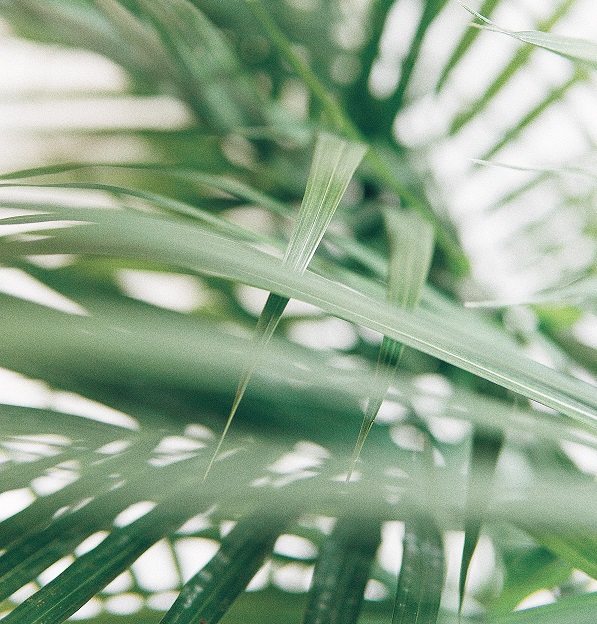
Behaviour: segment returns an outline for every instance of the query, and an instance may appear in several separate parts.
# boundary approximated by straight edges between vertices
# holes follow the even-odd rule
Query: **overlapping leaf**
[[[433,230],[428,224],[415,215],[404,215],[387,209],[385,213],[386,227],[390,241],[390,257],[388,273],[388,301],[404,309],[413,310],[417,307],[426,281],[433,253]],[[382,404],[393,375],[399,363],[403,347],[399,342],[384,336],[380,349],[376,372],[384,381],[376,395],[369,397],[364,417],[354,451],[351,472],[358,458],[366,438]]]
[[[6,259],[23,255],[68,253],[151,259],[249,284],[289,298],[296,298],[318,306],[335,315],[355,323],[362,324],[407,345],[444,360],[557,410],[590,428],[595,426],[597,407],[592,386],[552,370],[517,353],[515,349],[506,352],[488,339],[458,329],[456,324],[448,324],[449,330],[443,328],[443,318],[424,312],[411,312],[402,310],[326,278],[307,272],[301,275],[291,271],[270,255],[234,240],[228,239],[196,226],[191,227],[156,217],[132,212],[84,210],[83,216],[78,210],[61,210],[59,219],[84,220],[84,225],[48,231],[43,239],[31,240],[13,239],[2,242],[0,253]],[[164,240],[172,240],[172,246],[164,246]],[[14,218],[3,222],[15,223],[20,220]]]
[[[364,145],[345,141],[324,132],[318,138],[304,197],[282,264],[292,272],[301,275],[306,269],[317,248],[351,179],[366,150]],[[259,363],[264,351],[280,320],[289,299],[272,292],[268,298],[257,324],[255,342],[256,346],[253,363],[243,374],[236,391],[231,410],[216,450],[206,472],[206,477],[218,453],[255,368]]]

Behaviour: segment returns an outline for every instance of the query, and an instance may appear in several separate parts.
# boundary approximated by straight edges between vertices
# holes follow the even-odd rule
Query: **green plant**
[[[438,132],[429,115],[420,137],[407,143],[409,113],[432,96],[439,102],[483,38],[508,39],[463,26],[439,67],[424,51],[447,10],[466,11],[443,0],[421,1],[419,18],[386,95],[375,94],[370,75],[383,68],[384,32],[395,2],[278,2],[274,0],[0,0],[0,14],[21,37],[101,53],[122,67],[129,77],[127,92],[136,98],[167,93],[186,105],[191,122],[175,130],[132,131],[148,155],[139,163],[67,158],[1,176],[2,208],[0,259],[68,299],[68,312],[1,294],[0,366],[119,412],[110,424],[49,408],[1,405],[2,491],[28,491],[33,501],[0,523],[0,599],[7,624],[61,623],[91,599],[109,606],[120,593],[139,602],[127,615],[102,610],[78,617],[100,624],[162,621],[171,624],[218,622],[356,622],[593,622],[597,604],[597,547],[594,479],[580,460],[597,449],[594,351],[578,331],[594,309],[594,256],[564,266],[523,309],[492,301],[475,311],[462,306],[462,298],[487,299],[472,275],[478,259],[462,247],[448,202],[449,189],[433,150],[463,135],[527,68],[533,47],[522,46],[468,105],[459,104]],[[567,223],[574,241],[595,245],[594,178],[590,165],[559,163],[550,168],[527,168],[523,183],[505,186],[487,215],[523,209],[535,190],[550,195],[553,213],[528,218],[512,236],[512,244],[535,249],[530,263],[553,257],[571,242],[544,230],[545,223]],[[466,157],[489,158],[509,146],[568,93],[589,82],[596,46],[556,35],[505,31],[478,16],[477,23],[568,57],[570,73],[491,141]],[[153,304],[151,296],[136,297],[123,280],[167,273],[202,295],[185,315]],[[178,566],[168,596],[128,570],[140,556],[161,544]],[[203,568],[189,577],[171,553],[191,538],[220,548]],[[403,555],[395,544],[390,567],[376,555],[383,531],[403,530]],[[515,612],[516,605],[539,590],[549,590],[555,604]],[[313,571],[310,593],[284,590],[280,578],[293,572],[302,585]],[[271,294],[262,314],[245,301],[249,286]],[[550,29],[575,3],[565,0],[537,28]],[[491,543],[494,557],[475,556],[485,575],[472,571],[476,547]],[[486,18],[503,3],[486,0],[478,10]],[[501,185],[510,168],[484,168]],[[446,579],[446,564],[457,550],[462,560]],[[282,315],[290,299],[312,305]],[[332,346],[322,350],[311,337],[318,331]],[[49,582],[47,572],[58,561],[64,570]],[[262,586],[243,591],[259,569]],[[42,200],[17,192],[42,189]],[[569,177],[581,175],[586,184],[569,184]],[[532,357],[539,350],[549,367]],[[291,535],[302,547],[287,547]],[[479,174],[477,163],[465,175]]]

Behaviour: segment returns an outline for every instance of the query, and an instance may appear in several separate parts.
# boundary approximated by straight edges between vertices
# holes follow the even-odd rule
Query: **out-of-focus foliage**
[[[583,1],[557,0],[532,18],[508,0],[477,2],[477,23],[511,37],[468,27],[471,17],[459,4],[440,0],[288,0],[0,0],[0,14],[12,36],[35,41],[44,51],[93,51],[124,78],[108,97],[116,110],[156,108],[153,123],[106,118],[97,126],[52,129],[49,115],[30,139],[39,149],[39,162],[20,158],[0,176],[0,374],[24,391],[17,396],[0,393],[0,612],[8,624],[59,623],[71,617],[97,624],[251,622],[347,623],[592,622],[597,604],[596,488],[597,402],[595,395],[595,203],[594,128],[582,122],[573,96],[594,97],[590,63],[594,45],[550,32]],[[543,142],[574,119],[580,154]],[[539,56],[561,63],[530,100],[525,88],[541,75]],[[472,159],[499,160],[507,167],[482,167]],[[482,228],[489,234],[481,246],[472,235]],[[505,29],[513,15],[530,23]],[[72,92],[69,104],[93,101]],[[40,95],[25,91],[22,106]]]

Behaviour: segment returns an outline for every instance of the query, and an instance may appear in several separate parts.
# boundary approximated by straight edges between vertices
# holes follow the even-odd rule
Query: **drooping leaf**
[[[301,275],[306,269],[320,242],[349,183],[354,172],[365,154],[366,148],[363,144],[348,142],[326,133],[321,133],[317,141],[305,193],[282,264],[292,272]],[[257,324],[255,336],[255,349],[253,363],[241,377],[226,424],[205,474],[206,477],[218,453],[255,368],[259,363],[288,302],[288,298],[272,293],[268,298]]]
[[[6,259],[23,255],[68,253],[150,259],[234,280],[314,304],[346,320],[364,325],[400,342],[446,361],[553,408],[592,429],[597,418],[597,402],[591,385],[548,368],[523,356],[514,348],[505,349],[487,335],[471,335],[469,331],[428,311],[405,311],[337,282],[308,272],[300,275],[284,266],[276,259],[239,241],[224,238],[195,225],[191,227],[151,215],[119,211],[71,210],[71,219],[84,221],[86,225],[45,231],[43,239],[5,239],[0,247],[0,255]],[[164,240],[172,240],[172,245],[164,246]],[[61,211],[61,218],[69,213]]]
[[[77,182],[36,184],[10,183],[6,182],[0,185],[7,188],[12,187],[58,189],[66,189],[104,191],[118,196],[135,197],[146,201],[165,211],[202,221],[212,226],[214,230],[243,239],[251,240],[255,238],[250,231],[239,227],[200,208],[153,192],[100,183],[91,183]]]
[[[583,63],[593,69],[597,69],[597,43],[581,39],[544,32],[534,31],[512,31],[497,25],[481,14],[463,5],[467,10],[483,23],[484,29],[505,34],[524,42],[553,52],[568,59]]]
[[[429,224],[415,214],[403,214],[387,209],[384,213],[387,231],[390,242],[390,256],[388,273],[387,296],[388,302],[404,309],[413,310],[417,307],[426,281],[433,254],[433,230]],[[362,448],[384,399],[392,378],[399,363],[403,345],[384,335],[379,353],[376,372],[384,381],[375,395],[369,397],[359,435],[354,449],[352,466],[347,477],[349,480]]]
[[[380,538],[380,523],[364,524],[361,519],[354,517],[343,517],[338,520],[332,534],[323,541],[314,572],[313,580],[303,624],[356,624],[363,603],[365,586],[369,577],[369,572]]]

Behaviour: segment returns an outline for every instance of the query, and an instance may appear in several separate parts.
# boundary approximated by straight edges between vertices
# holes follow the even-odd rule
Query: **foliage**
[[[595,256],[576,258],[544,279],[544,262],[571,245],[556,224],[593,249],[597,230],[592,204],[596,187],[590,163],[482,167],[467,161],[466,179],[486,175],[499,198],[483,213],[488,220],[524,212],[537,190],[550,197],[551,213],[531,214],[512,231],[507,245],[528,250],[541,293],[520,297],[485,291],[477,276],[480,258],[460,241],[467,224],[454,213],[436,151],[492,118],[491,106],[528,71],[534,54],[565,56],[566,76],[487,143],[473,141],[469,158],[487,159],[513,145],[567,94],[589,81],[595,45],[555,34],[501,28],[500,0],[487,0],[472,12],[480,28],[470,29],[464,8],[444,0],[422,0],[404,52],[389,62],[394,80],[380,86],[392,16],[403,2],[232,0],[0,0],[0,15],[20,38],[104,55],[127,73],[126,95],[138,101],[165,95],[184,105],[188,121],[175,128],[81,131],[76,139],[111,145],[128,134],[143,143],[143,158],[121,160],[109,150],[96,161],[74,155],[1,175],[0,257],[4,267],[53,292],[51,306],[28,293],[1,293],[0,367],[42,383],[51,397],[69,397],[93,406],[93,415],[64,403],[1,405],[1,506],[24,496],[27,502],[0,522],[0,599],[7,624],[58,624],[72,616],[98,624],[146,622],[191,623],[256,621],[322,623],[378,622],[590,622],[596,609],[595,481],[583,461],[597,450],[596,359],[581,330],[594,319]],[[485,40],[497,46],[514,38],[519,46],[469,103],[450,99],[469,63]],[[137,561],[160,551],[175,580],[147,581]],[[549,31],[575,2],[559,0],[536,26]],[[443,28],[455,39],[442,53],[425,54]],[[518,604],[544,590],[554,603],[519,611]],[[162,306],[156,278],[180,287]],[[214,556],[196,555],[188,571],[182,553],[199,544]],[[443,126],[421,113],[431,100],[444,117]],[[409,136],[409,119],[425,126]]]

